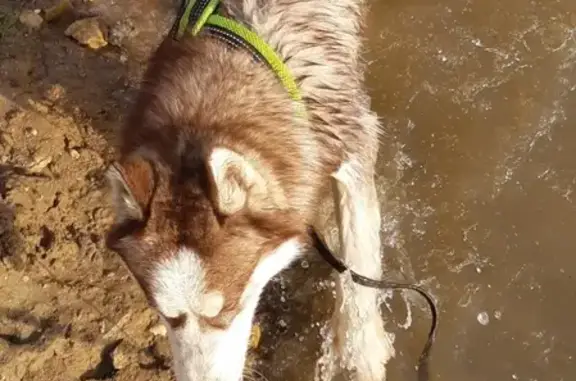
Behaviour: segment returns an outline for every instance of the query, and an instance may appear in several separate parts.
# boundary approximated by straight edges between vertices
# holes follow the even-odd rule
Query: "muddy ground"
[[[373,1],[368,33],[369,84],[376,108],[385,122],[379,182],[384,209],[383,227],[389,278],[416,280],[432,293],[440,306],[441,327],[431,360],[432,380],[495,380],[562,381],[576,379],[574,312],[576,263],[574,237],[576,222],[573,191],[576,180],[576,4],[571,0],[545,1],[446,1],[440,4],[423,1],[377,1]],[[171,380],[169,353],[156,319],[117,257],[104,248],[103,235],[110,220],[102,174],[111,157],[112,132],[120,124],[133,95],[147,57],[170,26],[174,2],[163,0],[128,1],[100,0],[74,1],[75,11],[40,25],[32,13],[52,7],[56,1],[1,0],[0,13],[0,381],[132,380]],[[328,268],[312,254],[270,285],[258,318],[263,330],[262,341],[253,354],[255,367],[269,380],[314,380],[325,318],[330,312],[330,278]],[[388,330],[396,334],[397,356],[389,365],[389,380],[413,379],[413,368],[429,323],[423,302],[408,294],[384,296]],[[96,15],[109,45],[95,51],[64,35],[71,22]]]

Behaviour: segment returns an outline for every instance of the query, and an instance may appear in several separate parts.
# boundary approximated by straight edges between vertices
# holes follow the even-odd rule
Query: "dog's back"
[[[318,142],[322,157],[334,168],[341,164],[348,152],[357,156],[360,151],[366,153],[366,160],[373,160],[377,149],[380,128],[374,115],[370,110],[369,100],[364,89],[363,78],[365,65],[361,58],[362,43],[361,34],[366,11],[365,0],[234,0],[229,2],[230,13],[251,25],[281,56],[296,78],[303,94],[310,117],[311,127]]]

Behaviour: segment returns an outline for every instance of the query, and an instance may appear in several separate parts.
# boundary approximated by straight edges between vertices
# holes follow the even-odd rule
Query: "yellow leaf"
[[[259,345],[261,337],[261,330],[258,324],[254,324],[256,325],[253,325],[251,334],[250,339],[250,348],[252,349],[256,349]]]

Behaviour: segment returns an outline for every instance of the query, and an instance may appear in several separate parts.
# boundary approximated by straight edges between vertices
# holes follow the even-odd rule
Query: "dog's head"
[[[216,148],[207,153],[188,152],[169,163],[153,155],[142,153],[132,155],[110,166],[108,176],[113,194],[116,221],[108,235],[108,247],[119,253],[144,291],[150,303],[159,313],[168,330],[173,352],[177,380],[236,381],[241,379],[253,316],[262,290],[269,280],[293,261],[301,251],[304,229],[296,216],[278,206],[285,202],[260,168],[247,158],[226,148]]]

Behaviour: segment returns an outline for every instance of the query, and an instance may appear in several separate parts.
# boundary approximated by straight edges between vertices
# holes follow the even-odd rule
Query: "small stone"
[[[39,157],[35,159],[33,163],[29,166],[30,171],[33,172],[39,172],[41,171],[45,168],[52,162],[52,157],[50,156],[46,156],[48,157]]]
[[[36,136],[38,135],[38,131],[35,129],[31,127],[26,127],[24,131],[26,135],[31,136]]]
[[[70,152],[70,156],[71,154],[72,158],[77,159],[80,157],[80,153],[76,150],[75,149],[71,149]]]
[[[43,19],[39,14],[32,10],[25,10],[20,13],[19,20],[22,24],[32,29],[38,29],[41,27],[44,20]]]
[[[302,260],[301,263],[301,267],[305,269],[309,268],[309,262],[306,260]]]
[[[149,331],[151,333],[155,336],[159,336],[164,337],[166,336],[167,332],[165,325],[161,323],[158,323],[150,328]]]
[[[45,95],[47,100],[51,101],[53,102],[62,99],[65,94],[65,90],[63,86],[59,84],[53,84],[46,93]]]
[[[22,281],[26,283],[30,281],[30,277],[25,275],[24,277],[23,275]]]
[[[132,361],[131,362],[131,357],[121,346],[114,351],[113,360],[114,367],[119,370],[127,367]]]
[[[135,36],[136,34],[136,29],[133,23],[130,19],[124,19],[111,26],[109,34],[109,38],[110,44],[115,46],[120,47],[124,44],[124,41]]]
[[[482,312],[477,315],[477,319],[479,323],[485,326],[489,324],[489,316],[487,312]]]
[[[498,310],[494,312],[494,318],[498,320],[501,320],[502,316],[502,312]]]
[[[93,18],[89,18],[78,20],[71,24],[65,31],[65,35],[71,37],[81,44],[95,50],[105,47],[108,44],[105,38],[98,19],[94,17]]]

